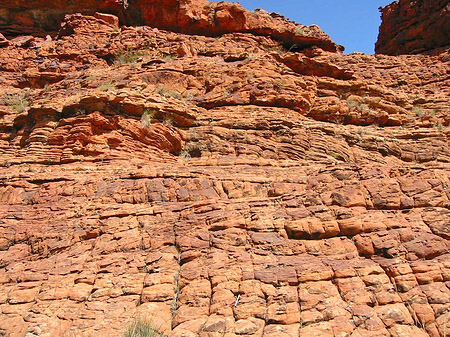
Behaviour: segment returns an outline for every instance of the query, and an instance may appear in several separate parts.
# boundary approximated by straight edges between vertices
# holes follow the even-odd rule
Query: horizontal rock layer
[[[256,35],[271,36],[289,48],[297,50],[318,46],[324,50],[333,51],[340,51],[344,48],[336,44],[315,25],[305,26],[288,20],[279,14],[258,10],[251,12],[242,8],[238,3],[220,2],[211,3],[206,0],[137,0],[133,1],[121,0],[94,1],[90,0],[59,0],[51,4],[53,9],[49,9],[46,1],[36,0],[28,1],[19,5],[16,0],[4,0],[2,4],[2,11],[0,11],[0,32],[5,35],[44,34],[58,32],[60,23],[67,14],[79,13],[92,15],[96,12],[103,12],[117,15],[122,25],[147,25],[152,27],[190,34],[213,36],[234,32],[248,32]]]
[[[148,27],[118,27],[116,18],[100,14],[94,16],[70,15],[64,23],[57,40],[29,36],[10,39],[3,49],[0,71],[0,336],[119,336],[138,317],[150,319],[156,328],[169,336],[445,336],[450,330],[450,256],[449,252],[450,184],[449,111],[450,79],[447,62],[440,56],[343,55],[312,48],[301,54],[289,52],[276,39],[244,33],[226,34],[217,38],[179,34]]]

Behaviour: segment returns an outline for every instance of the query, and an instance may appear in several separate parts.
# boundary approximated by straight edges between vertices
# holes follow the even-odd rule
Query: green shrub
[[[302,27],[298,26],[295,29],[295,35],[298,36],[306,36],[308,35]]]
[[[105,82],[100,84],[97,89],[101,91],[115,90],[117,89],[114,84],[110,81],[109,82]]]
[[[164,97],[172,97],[176,99],[180,99],[180,101],[183,97],[179,91],[169,89],[163,86],[158,86],[156,90],[157,93]]]
[[[129,48],[125,50],[121,50],[116,54],[115,59],[115,63],[119,65],[135,63],[142,55],[138,52],[132,49],[133,48]]]
[[[368,109],[367,105],[364,104],[358,101],[356,98],[352,97],[348,97],[346,100],[347,105],[350,110],[354,109],[354,108],[360,112],[363,112]]]
[[[29,103],[28,97],[29,97],[28,93],[24,92],[26,93],[8,94],[4,95],[3,98],[5,104],[13,108],[16,112],[20,113],[24,112],[27,107],[28,107]]]
[[[160,332],[153,326],[151,322],[138,318],[129,327],[123,336],[124,337],[163,337],[164,335]]]
[[[437,130],[443,131],[444,129],[444,127],[442,123],[440,122],[438,122],[434,124],[433,127],[439,129]]]
[[[143,128],[147,128],[150,126],[155,115],[155,112],[149,109],[145,109],[141,117],[141,123]]]
[[[190,144],[185,144],[184,148],[182,150],[179,155],[182,158],[187,162],[188,161],[193,157],[201,157],[201,151],[200,144],[198,143],[188,143]],[[178,274],[176,278],[176,284],[179,291],[178,280]]]
[[[423,109],[420,107],[413,107],[412,110],[412,112],[416,114],[417,117],[421,117],[425,115]]]
[[[279,45],[275,47],[271,47],[269,50],[270,52],[274,52],[279,54],[283,54],[286,53],[286,49],[281,45]]]
[[[165,62],[171,62],[177,59],[177,56],[171,55],[167,55],[162,58]]]
[[[292,47],[291,45],[288,51],[289,52],[293,51],[294,49],[294,51],[298,49],[298,45],[297,44],[293,44]]]

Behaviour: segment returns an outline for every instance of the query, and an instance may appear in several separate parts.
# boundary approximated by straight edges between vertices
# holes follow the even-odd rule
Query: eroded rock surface
[[[382,17],[382,23],[380,27],[378,40],[375,47],[377,53],[390,55],[413,54],[425,52],[432,52],[437,49],[450,46],[450,5],[448,0],[399,0],[381,9]]]
[[[147,317],[167,336],[446,336],[450,330],[450,181],[449,112],[450,80],[447,63],[440,56],[392,56],[328,53],[317,45],[301,53],[289,52],[277,39],[240,32],[214,37],[181,34],[144,26],[118,28],[115,17],[68,15],[57,39],[23,36],[12,39],[1,49],[0,172],[0,336],[119,336],[137,316]]]
[[[239,3],[217,2],[212,3],[207,0],[138,0],[134,1],[122,0],[104,0],[100,1],[84,0],[59,0],[52,3],[52,10],[48,9],[48,2],[40,0],[34,0],[18,5],[16,0],[3,0],[0,15],[0,31],[7,35],[40,34],[52,33],[59,30],[59,25],[66,14],[78,13],[92,15],[97,12],[103,12],[118,15],[122,24],[129,25],[144,25],[189,34],[196,34],[212,36],[235,32],[248,32],[256,35],[269,36],[281,42],[289,49],[298,50],[318,46],[327,51],[342,51],[343,47],[334,43],[327,34],[323,33],[317,25],[307,26],[297,24],[276,13],[269,13],[263,10],[258,10],[251,12],[242,8]]]

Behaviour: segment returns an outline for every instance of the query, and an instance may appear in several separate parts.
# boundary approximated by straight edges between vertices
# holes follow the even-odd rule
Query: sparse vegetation
[[[188,92],[189,93],[185,93],[185,99],[187,102],[191,102],[194,98],[194,95],[192,93]]]
[[[124,337],[163,337],[164,335],[155,328],[152,323],[146,320],[140,318],[138,319],[137,319],[130,325],[128,329],[123,336]]]
[[[232,90],[230,89],[225,89],[223,93],[223,97],[226,99],[227,98],[232,94]]]
[[[257,56],[254,54],[252,53],[250,54],[243,60],[247,61],[251,61],[257,59]]]
[[[188,143],[190,144],[186,144],[183,149],[180,153],[179,156],[185,160],[186,162],[190,160],[193,157],[200,157],[201,155],[201,150],[198,143]]]
[[[90,75],[86,77],[86,80],[89,81],[95,81],[97,80],[97,76],[93,75]]]
[[[163,86],[158,86],[156,90],[157,93],[166,98],[168,97],[172,97],[177,99],[181,99],[183,98],[180,92],[177,92],[179,91],[169,89]]]
[[[279,93],[283,90],[284,85],[284,81],[280,79],[281,80],[276,81],[274,85],[274,89]]]
[[[125,50],[120,50],[116,55],[115,59],[115,63],[119,65],[129,64],[137,62],[137,61],[142,55],[138,52],[131,48],[129,48]]]
[[[360,101],[353,97],[350,97],[346,99],[346,101],[347,105],[350,110],[354,108],[360,112],[362,112],[368,109],[367,105],[364,104],[360,102]]]
[[[181,266],[181,252],[178,246],[176,246],[177,252],[177,261],[179,265],[179,269],[177,271],[174,276],[175,292],[171,308],[172,317],[174,317],[176,313],[177,307],[178,298],[180,290],[180,285],[179,281]]]
[[[175,275],[174,277],[175,287],[175,295],[172,304],[171,308],[172,316],[176,316],[175,315],[177,308],[178,297],[180,290],[179,279],[179,275],[180,271],[178,270]]]
[[[180,152],[179,157],[184,159],[186,163],[187,162],[191,159],[191,156],[189,152],[185,149],[184,149]]]
[[[298,36],[305,36],[307,35],[303,28],[299,26],[297,27],[296,27],[295,31],[295,35]]]
[[[115,85],[110,81],[106,82],[104,82],[100,84],[97,88],[98,90],[102,91],[115,90],[117,89]]]
[[[419,317],[416,312],[412,307],[410,303],[407,303],[406,306],[408,309],[413,319],[415,325],[419,328],[425,330],[426,328],[426,323],[422,317],[419,318]]]
[[[335,153],[329,153],[330,156],[337,160],[340,160],[341,158],[341,156]]]
[[[66,330],[62,336],[63,337],[77,337],[76,332],[72,330]],[[1,334],[0,336],[2,336]]]
[[[87,111],[84,109],[76,109],[75,114],[75,116],[83,116],[87,114]]]
[[[162,58],[165,62],[171,62],[177,59],[177,56],[171,55],[167,55]]]
[[[29,105],[29,95],[26,91],[22,93],[12,94],[5,94],[3,97],[4,104],[5,104],[9,106],[15,110],[16,112],[21,113],[25,111],[25,110]]]
[[[289,52],[293,51],[294,50],[298,49],[298,45],[297,44],[293,44],[292,47],[291,45],[288,51]]]
[[[414,107],[413,106],[412,111],[417,117],[421,117],[424,116],[424,113],[422,108],[420,107]]]
[[[439,129],[437,130],[443,131],[444,129],[444,127],[442,123],[440,122],[438,122],[434,124],[433,127]]]
[[[208,16],[210,17],[211,21],[215,22],[216,20],[216,10],[212,5],[211,7],[210,5],[209,10]]]
[[[360,103],[356,101],[349,98],[347,98],[346,102],[349,109],[351,109],[355,107],[359,106]]]
[[[141,123],[143,128],[147,128],[150,126],[155,115],[155,112],[149,109],[145,109],[141,117]]]
[[[279,46],[271,48],[269,51],[271,52],[275,52],[279,54],[283,54],[286,53],[286,48],[283,47],[283,45],[279,45]]]
[[[365,130],[361,127],[360,126],[357,130],[358,135],[361,137],[365,134]]]
[[[172,116],[165,116],[163,120],[163,125],[168,126],[173,126],[173,124],[174,120]]]

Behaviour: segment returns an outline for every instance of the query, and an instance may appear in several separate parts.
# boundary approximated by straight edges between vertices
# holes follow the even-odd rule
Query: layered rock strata
[[[376,53],[392,55],[413,54],[435,51],[440,48],[450,48],[450,3],[446,0],[399,0],[381,9],[382,17],[382,23],[380,27],[378,40],[375,47]]]
[[[298,50],[316,46],[329,51],[342,51],[343,47],[335,43],[315,25],[307,26],[295,23],[276,13],[269,13],[263,10],[258,10],[251,12],[242,8],[239,3],[219,2],[212,3],[206,0],[138,0],[134,1],[120,0],[105,0],[97,1],[75,0],[60,0],[52,4],[53,8],[49,10],[47,1],[34,0],[18,5],[16,0],[5,0],[2,4],[3,9],[0,13],[0,30],[6,35],[41,34],[51,34],[59,30],[59,25],[66,14],[80,13],[92,15],[96,12],[103,12],[118,15],[122,24],[135,26],[144,25],[183,33],[215,36],[235,32],[246,32],[263,36],[269,36],[281,42],[289,49]]]
[[[11,39],[1,50],[0,160],[0,336],[119,336],[137,316],[150,319],[155,327],[168,336],[446,336],[450,330],[450,230],[449,63],[438,56],[392,56],[330,53],[316,45],[301,53],[289,52],[277,39],[245,33],[231,33],[216,37],[188,35],[146,27],[118,27],[115,17],[68,15],[56,40],[30,36]]]

